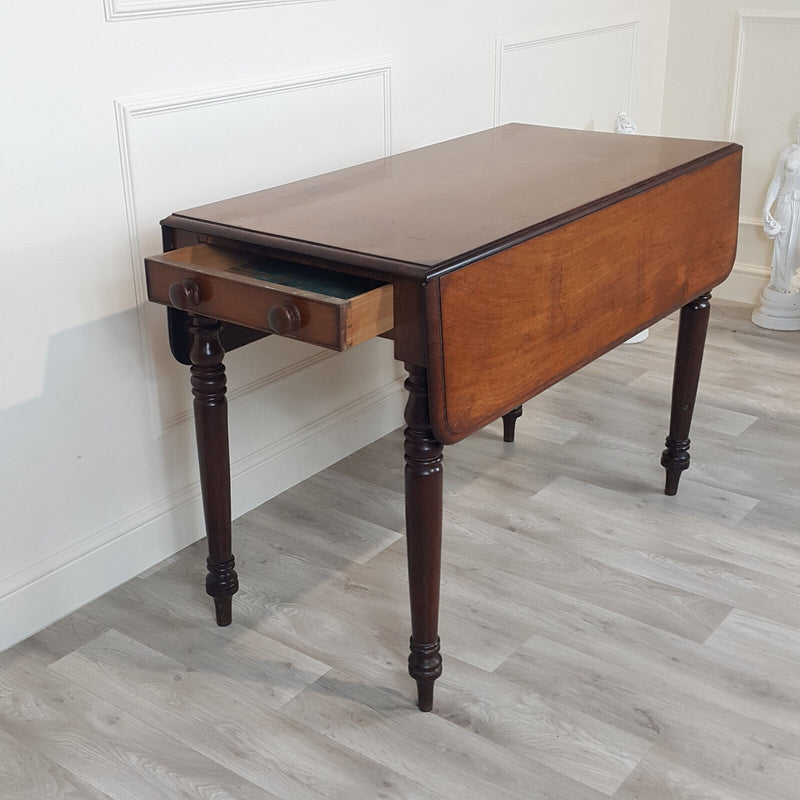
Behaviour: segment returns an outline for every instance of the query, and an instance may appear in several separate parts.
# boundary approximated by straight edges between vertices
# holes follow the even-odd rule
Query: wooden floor
[[[441,625],[444,665],[432,714],[418,713],[405,664],[409,626],[404,561],[401,432],[397,431],[236,521],[234,534],[242,588],[234,601],[234,625],[216,629],[203,587],[205,548],[201,542],[0,656],[0,796],[6,800],[63,798],[89,800],[371,798],[586,800],[611,797],[620,800],[797,800],[800,788],[800,333],[766,332],[751,325],[747,306],[715,303],[693,433],[693,462],[675,499],[661,495],[663,472],[658,462],[666,429],[676,320],[658,324],[644,344],[623,346],[527,404],[515,445],[503,444],[499,423],[445,451],[445,522]]]

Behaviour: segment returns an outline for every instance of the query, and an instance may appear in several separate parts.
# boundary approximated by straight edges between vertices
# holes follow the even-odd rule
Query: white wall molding
[[[726,137],[731,142],[735,137],[735,132],[740,106],[742,75],[747,39],[748,27],[755,23],[762,23],[782,25],[800,25],[800,12],[777,12],[737,9],[736,14],[736,30],[735,37],[736,43],[731,74],[731,79],[726,130]]]
[[[736,9],[735,42],[731,66],[725,136],[727,140],[734,141],[737,137],[737,130],[742,114],[742,93],[749,38],[755,25],[795,26],[800,25],[800,11],[777,11]],[[756,303],[770,277],[771,270],[767,264],[753,263],[762,256],[768,260],[768,248],[764,247],[763,255],[755,246],[762,228],[762,218],[742,214],[739,219],[740,239],[738,259],[730,276],[718,289],[717,296],[748,303]]]
[[[739,219],[739,225],[753,226],[759,228],[761,228],[763,224],[763,220],[759,218],[755,217],[749,217],[741,216]]]
[[[729,277],[712,292],[714,298],[739,302],[753,305],[757,304],[764,288],[768,282],[770,275],[770,270],[762,266],[736,263]]]
[[[502,82],[504,63],[508,54],[514,51],[536,48],[559,43],[605,36],[622,31],[630,30],[632,38],[629,69],[627,112],[635,116],[634,106],[636,63],[638,48],[638,34],[640,21],[638,17],[621,18],[594,26],[575,29],[561,29],[545,34],[510,37],[498,37],[496,41],[494,109],[493,124],[498,125],[501,119],[502,89]]]
[[[331,0],[195,0],[191,2],[183,2],[179,0],[104,0],[104,9],[106,21],[112,22],[155,17],[177,16],[190,14],[229,11],[265,6],[320,2],[327,2]]]
[[[131,148],[132,129],[138,119],[160,115],[178,114],[198,108],[245,101],[257,98],[367,80],[379,80],[381,88],[384,156],[391,154],[391,109],[390,62],[383,60],[355,65],[333,67],[322,71],[295,73],[152,94],[115,101],[118,141],[129,244],[131,270],[137,307],[144,383],[153,437],[159,439],[170,426],[186,420],[190,414],[189,408],[177,414],[164,415],[160,407],[155,366],[152,359],[153,347],[147,322],[147,295],[141,243],[141,222],[137,217],[135,169]],[[249,382],[247,391],[252,391],[302,369],[319,360],[319,355],[295,363],[291,368],[267,374]],[[245,391],[240,388],[232,396],[240,395]]]
[[[739,243],[736,262],[730,275],[714,292],[715,297],[752,304],[756,304],[760,297],[764,287],[768,283],[771,272],[770,267],[756,262],[763,257],[759,247],[752,242],[760,240],[763,222],[760,218],[742,216],[739,220]]]
[[[0,652],[133,577],[204,536],[203,519],[199,483],[194,482],[175,493],[122,518],[36,563],[7,577],[0,588]],[[231,466],[232,492],[234,501],[233,516],[237,517],[369,443],[393,428],[401,421],[406,394],[401,379],[396,379],[352,403],[348,403],[297,430],[234,462]],[[270,496],[264,496],[264,487],[270,487]],[[204,573],[200,571],[196,579],[202,583]]]

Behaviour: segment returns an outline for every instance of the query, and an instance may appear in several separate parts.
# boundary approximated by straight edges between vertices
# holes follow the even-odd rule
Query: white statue
[[[763,231],[773,242],[770,280],[762,295],[761,303],[752,314],[753,322],[762,327],[781,330],[800,330],[800,224],[800,113],[793,118],[791,129],[793,141],[780,152],[776,170],[767,190],[763,212]]]
[[[638,128],[636,124],[625,111],[620,111],[616,118],[614,126],[614,133],[631,134],[638,134]]]
[[[775,174],[768,188],[763,213],[763,228],[767,236],[774,240],[769,287],[784,292],[798,292],[798,287],[792,283],[800,264],[800,113],[792,121],[792,137],[794,141],[780,152]]]

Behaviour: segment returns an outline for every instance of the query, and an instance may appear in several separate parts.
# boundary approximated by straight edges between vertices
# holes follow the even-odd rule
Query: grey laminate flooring
[[[620,348],[528,403],[514,445],[503,444],[498,423],[445,451],[445,522],[441,628],[445,663],[432,714],[418,713],[405,664],[409,628],[404,558],[401,431],[395,432],[248,514],[235,523],[235,548],[242,586],[230,628],[216,629],[203,587],[204,545],[199,543],[0,656],[0,797],[113,799],[444,798],[796,800],[800,793],[800,335],[753,328],[745,305],[715,303],[692,439],[693,463],[676,498],[663,497],[659,456],[666,430],[676,318],[657,324],[646,343]]]

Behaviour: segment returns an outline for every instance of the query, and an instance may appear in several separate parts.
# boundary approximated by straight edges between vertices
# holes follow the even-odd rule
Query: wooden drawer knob
[[[168,294],[170,302],[173,306],[179,309],[184,310],[198,306],[200,302],[200,290],[198,284],[192,278],[185,278],[181,281],[176,281],[169,286]]]
[[[277,334],[284,335],[289,333],[301,327],[302,323],[302,318],[299,310],[292,302],[288,302],[271,306],[268,312],[268,323],[272,331]]]

